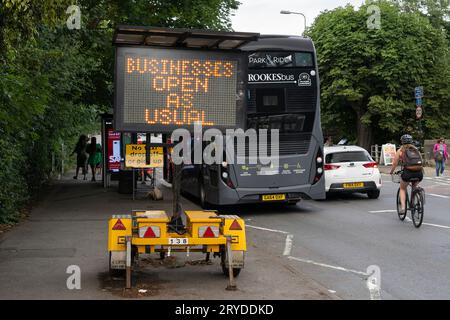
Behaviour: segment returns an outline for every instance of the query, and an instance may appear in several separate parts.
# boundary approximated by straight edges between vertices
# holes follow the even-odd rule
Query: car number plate
[[[265,201],[278,201],[287,199],[285,194],[269,194],[267,195],[262,195],[262,200]]]
[[[168,241],[169,245],[187,245],[188,243],[188,239],[186,238],[169,238]]]
[[[344,183],[343,186],[345,188],[355,188],[364,187],[364,183],[363,182],[360,182],[356,183]]]

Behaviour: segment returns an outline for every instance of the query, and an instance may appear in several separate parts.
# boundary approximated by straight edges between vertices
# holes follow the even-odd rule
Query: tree
[[[389,1],[376,1],[362,6],[357,11],[351,5],[323,12],[316,20],[308,32],[316,45],[321,80],[322,122],[325,129],[330,128],[337,129],[339,133],[353,139],[367,150],[373,142],[379,143],[390,140],[398,141],[398,136],[405,132],[417,133],[414,104],[414,87],[422,84],[425,88],[425,134],[429,136],[440,134],[445,130],[449,133],[447,124],[450,119],[449,101],[450,97],[450,80],[449,51],[446,33],[434,27],[427,18],[416,12],[405,12]],[[371,13],[367,11],[369,4],[376,4],[381,10],[381,29],[371,29],[367,28],[367,21]]]
[[[66,23],[68,6],[75,2],[67,0],[0,0],[0,162],[2,166],[0,173],[0,223],[17,221],[17,213],[50,177],[52,153],[62,158],[61,143],[66,146],[66,157],[71,151],[74,141],[80,133],[92,132],[99,127],[98,114],[110,110],[113,100],[114,50],[111,42],[115,25],[120,24],[134,24],[173,27],[217,29],[222,30],[230,29],[230,10],[236,9],[239,3],[235,0],[80,0],[76,2],[80,6],[82,23],[81,30],[67,30]]]

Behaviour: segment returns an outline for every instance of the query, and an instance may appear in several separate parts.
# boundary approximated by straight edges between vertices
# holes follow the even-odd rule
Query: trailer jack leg
[[[230,236],[227,236],[226,249],[228,261],[229,282],[228,287],[227,285],[226,290],[233,291],[237,290],[237,288],[234,277],[232,264],[232,258],[231,241],[232,241]]]
[[[131,289],[132,285],[131,282],[131,238],[132,237],[128,236],[126,238],[126,289]]]

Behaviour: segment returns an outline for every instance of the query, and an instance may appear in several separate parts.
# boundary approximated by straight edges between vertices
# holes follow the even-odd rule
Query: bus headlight
[[[318,169],[317,167],[317,173],[320,174],[324,171],[323,170],[320,166]]]
[[[228,177],[228,173],[226,172],[222,172],[222,177],[225,179],[229,178]]]
[[[322,157],[317,157],[316,161],[318,162],[316,163],[322,163],[323,160]]]

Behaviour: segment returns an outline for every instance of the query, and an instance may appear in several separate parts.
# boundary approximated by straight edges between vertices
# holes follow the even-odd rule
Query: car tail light
[[[160,238],[160,227],[156,226],[147,226],[143,227],[140,227],[139,230],[139,237],[142,238]]]
[[[198,234],[200,238],[218,238],[219,236],[219,227],[217,226],[200,226],[198,229]]]
[[[341,167],[339,165],[325,164],[324,167],[324,169],[328,171],[329,170],[335,170]]]
[[[376,162],[371,162],[369,163],[368,163],[362,165],[366,168],[378,168],[378,163]]]

